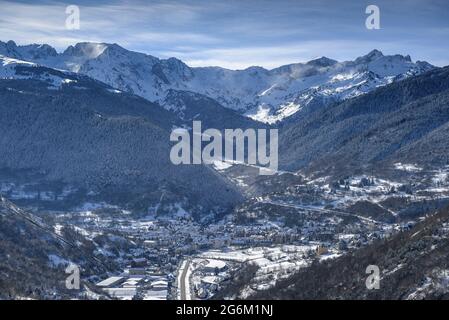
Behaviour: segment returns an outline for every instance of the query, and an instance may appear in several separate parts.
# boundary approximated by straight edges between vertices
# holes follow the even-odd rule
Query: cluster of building
[[[150,300],[167,300],[169,289],[169,283],[167,276],[159,274],[150,274],[144,271],[139,273],[135,268],[130,270],[126,270],[120,275],[110,277],[96,284],[96,286],[104,291],[109,297],[125,300],[137,299]]]
[[[114,207],[114,214],[97,213],[94,206],[88,211],[66,213],[59,216],[62,222],[69,223],[92,238],[98,235],[120,238],[133,245],[116,254],[116,261],[124,272],[119,275],[106,279],[96,284],[109,296],[124,299],[173,299],[179,296],[180,287],[179,278],[186,260],[192,261],[184,281],[192,298],[205,299],[212,297],[229,278],[233,268],[251,260],[259,266],[257,287],[269,286],[281,277],[307,265],[315,259],[325,259],[343,254],[347,251],[364,245],[376,239],[388,237],[395,232],[410,228],[410,223],[383,223],[365,216],[345,212],[345,205],[359,199],[359,193],[366,198],[383,199],[388,196],[391,183],[386,180],[363,179],[346,181],[342,184],[350,187],[332,191],[320,181],[289,189],[279,194],[256,198],[240,208],[249,220],[240,222],[238,212],[217,222],[201,224],[187,215],[139,218],[129,218],[129,213]],[[203,256],[202,253],[223,252],[221,256]],[[105,247],[97,249],[99,254],[111,254]],[[249,252],[255,248],[264,248],[262,253]],[[109,248],[118,248],[114,243],[110,243]],[[291,224],[285,220],[290,215]],[[242,258],[232,258],[235,253]]]

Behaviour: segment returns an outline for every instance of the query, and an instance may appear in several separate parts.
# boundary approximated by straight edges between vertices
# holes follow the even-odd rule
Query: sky
[[[302,62],[323,56],[341,61],[354,59],[376,48],[386,54],[409,54],[413,60],[424,60],[438,66],[449,65],[449,1],[445,0],[326,0],[176,0],[55,1],[0,1],[0,41],[14,40],[17,44],[48,43],[61,52],[68,46],[83,41],[116,43],[130,50],[147,53],[160,58],[177,57],[191,66],[219,66],[232,69],[241,69],[251,66],[261,66],[269,69],[291,63]],[[67,5],[77,5],[80,10],[80,30],[70,30],[66,28],[66,9]],[[380,11],[380,29],[366,29],[365,21],[369,15],[365,12],[367,5],[377,5]]]

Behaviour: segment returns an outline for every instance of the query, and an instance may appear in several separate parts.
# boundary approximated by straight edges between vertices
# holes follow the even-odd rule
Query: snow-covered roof
[[[204,283],[211,284],[217,284],[218,282],[218,281],[217,277],[213,276],[207,276],[205,277],[204,277],[200,280]]]
[[[209,259],[207,264],[206,267],[211,268],[215,268],[222,269],[226,267],[226,263],[224,261],[212,259]]]
[[[123,279],[123,277],[115,276],[106,279],[98,283],[97,282],[97,286],[101,287],[105,287],[113,285],[117,283]]]

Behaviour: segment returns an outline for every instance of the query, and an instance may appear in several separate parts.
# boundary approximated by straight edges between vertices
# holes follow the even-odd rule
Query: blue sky
[[[364,54],[376,48],[387,54],[410,54],[413,60],[425,60],[438,66],[449,65],[449,0],[406,0],[402,1],[386,0],[308,0],[210,0],[96,1],[0,1],[0,41],[13,40],[18,44],[37,43],[48,43],[60,51],[69,45],[84,41],[117,43],[128,49],[144,52],[162,58],[174,56],[193,66],[205,66],[216,65],[233,69],[239,69],[254,65],[271,68],[290,63],[306,61],[321,56],[325,56],[339,60],[348,60]],[[66,16],[65,9],[68,4],[79,5],[81,13],[81,30],[66,30],[65,25]],[[370,3],[380,7],[381,30],[369,30],[365,28],[366,8]]]

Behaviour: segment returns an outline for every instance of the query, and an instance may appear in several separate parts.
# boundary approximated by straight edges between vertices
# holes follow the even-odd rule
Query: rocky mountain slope
[[[40,218],[31,213],[27,212],[0,196],[0,299],[65,299],[77,297],[79,290],[68,290],[65,286],[65,280],[68,276],[65,272],[65,268],[70,264],[76,264],[80,269],[84,278],[96,274],[100,274],[108,271],[109,267],[113,268],[113,264],[109,265],[107,260],[101,260],[95,257],[93,252],[95,248],[92,242],[77,234],[72,239],[68,230],[63,232],[59,235],[54,232],[53,228]]]

